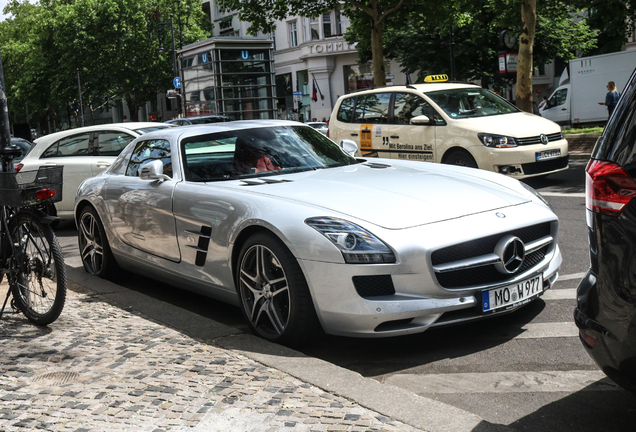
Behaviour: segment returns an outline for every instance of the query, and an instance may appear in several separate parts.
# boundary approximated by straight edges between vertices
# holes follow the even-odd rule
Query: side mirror
[[[410,124],[417,125],[428,125],[430,124],[430,120],[428,116],[424,115],[414,116],[410,121]]]
[[[346,153],[352,157],[354,157],[355,154],[358,150],[358,146],[355,142],[355,141],[344,139],[342,140],[341,140],[339,144],[340,146],[345,152]]]
[[[163,164],[161,160],[155,160],[146,164],[141,167],[139,172],[139,176],[141,180],[172,180],[169,176],[163,174]]]

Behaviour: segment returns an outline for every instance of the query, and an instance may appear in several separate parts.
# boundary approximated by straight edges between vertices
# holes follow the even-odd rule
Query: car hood
[[[264,177],[259,179],[272,181],[286,179],[284,183],[247,184],[239,181],[224,185],[246,192],[251,192],[294,201],[326,209],[363,220],[388,229],[400,229],[442,221],[521,204],[532,200],[507,185],[519,185],[516,181],[503,176],[474,169],[445,166],[416,162],[402,162],[403,166],[380,168],[367,164],[325,169],[295,174]],[[249,183],[257,183],[258,179],[250,179]],[[315,216],[324,216],[318,212]]]
[[[462,128],[470,129],[479,132],[505,135],[517,138],[536,136],[543,134],[551,134],[561,132],[560,126],[553,122],[540,116],[524,112],[517,113],[480,117],[454,120],[458,125],[461,124]]]

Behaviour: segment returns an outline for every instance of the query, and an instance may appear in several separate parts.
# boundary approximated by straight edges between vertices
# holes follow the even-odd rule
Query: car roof
[[[396,92],[401,91],[416,90],[422,93],[427,93],[442,90],[465,88],[482,88],[476,85],[464,83],[424,83],[422,84],[416,84],[405,86],[389,86],[366,90],[359,91],[341,96],[341,98],[344,98],[356,95],[365,94],[372,94],[384,92]]]
[[[164,126],[164,123],[156,122],[125,122],[123,123],[110,123],[69,129],[42,136],[35,140],[36,144],[43,142],[52,142],[65,137],[79,133],[96,131],[108,129],[112,129],[116,130],[125,129],[131,131],[138,129],[151,127]]]
[[[236,130],[248,129],[264,127],[289,126],[303,126],[310,127],[303,123],[295,121],[283,120],[245,120],[226,122],[213,123],[198,125],[191,125],[187,127],[179,127],[150,132],[144,135],[144,139],[153,139],[162,138],[172,140],[176,140],[198,135]]]

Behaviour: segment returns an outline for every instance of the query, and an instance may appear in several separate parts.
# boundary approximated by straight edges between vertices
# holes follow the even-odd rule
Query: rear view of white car
[[[55,204],[55,208],[49,208],[48,212],[63,219],[72,219],[74,206],[75,195],[81,182],[87,178],[97,175],[109,167],[126,145],[136,138],[148,132],[173,126],[159,123],[147,122],[129,122],[127,123],[99,125],[66,130],[41,137],[35,141],[35,145],[25,158],[16,166],[16,170],[36,170],[42,166],[64,166],[62,201]]]

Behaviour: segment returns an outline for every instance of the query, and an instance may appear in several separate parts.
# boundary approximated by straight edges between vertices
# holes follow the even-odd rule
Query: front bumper
[[[422,332],[430,327],[457,323],[480,319],[514,311],[527,303],[521,303],[517,306],[486,315],[481,313],[481,294],[484,288],[453,291],[437,287],[433,289],[425,286],[427,278],[420,274],[403,272],[400,265],[379,265],[367,266],[327,263],[307,260],[299,260],[308,281],[318,316],[326,333],[345,336],[368,337],[380,337],[404,335]],[[369,275],[390,275],[395,288],[395,294],[368,298],[364,298],[359,295],[353,282],[353,278],[362,274]],[[557,245],[551,256],[530,272],[520,276],[519,280],[540,272],[543,274],[544,286],[543,292],[552,286],[558,276],[557,271],[563,259]],[[416,295],[417,291],[422,292],[436,291],[437,295]]]

